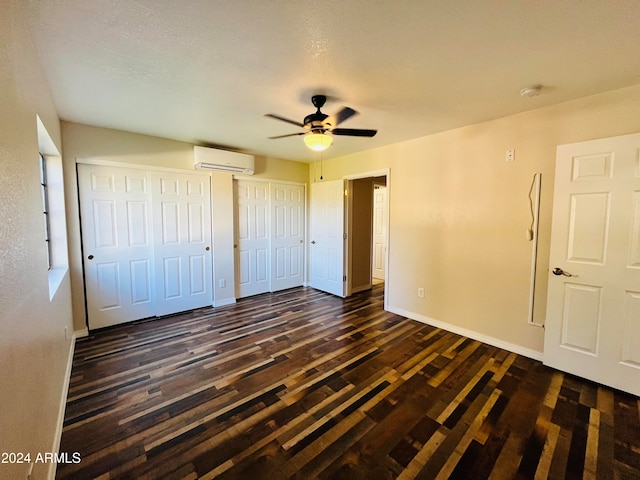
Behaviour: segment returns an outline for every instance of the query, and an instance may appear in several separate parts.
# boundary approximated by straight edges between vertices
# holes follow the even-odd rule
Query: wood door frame
[[[386,200],[387,216],[387,230],[385,234],[386,238],[385,267],[384,304],[384,310],[388,309],[389,270],[389,252],[391,247],[390,242],[389,228],[391,216],[389,207],[390,203],[390,168],[363,172],[357,174],[347,175],[342,177],[342,181],[349,181],[368,178],[385,177],[387,190]],[[349,219],[352,215],[351,195],[348,195],[345,205],[345,231],[347,238],[345,242],[344,255],[344,271],[348,273],[348,268],[350,259],[348,257],[349,247],[352,237],[352,233],[349,227]],[[351,284],[348,276],[345,293],[348,298],[352,293]]]

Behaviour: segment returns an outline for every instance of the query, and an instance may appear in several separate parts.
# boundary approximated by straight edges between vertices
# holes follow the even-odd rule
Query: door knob
[[[94,257],[93,255],[88,255],[88,260],[92,260]]]
[[[316,244],[316,242],[314,239],[312,242],[311,240],[311,244]]]
[[[207,251],[211,250],[210,249],[210,247],[208,246],[204,249]]]
[[[552,270],[552,273],[557,276],[563,275],[564,276],[570,277],[575,276],[571,274],[562,270],[561,268],[557,267]]]

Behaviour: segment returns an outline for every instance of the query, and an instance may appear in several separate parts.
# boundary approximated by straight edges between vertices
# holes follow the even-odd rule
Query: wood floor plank
[[[76,344],[60,452],[79,452],[81,463],[58,465],[57,478],[108,479],[316,479],[529,478],[640,478],[640,399],[550,369],[535,361],[383,310],[383,284],[344,300],[306,287],[244,299],[226,307],[201,309],[161,318],[139,321],[94,332]]]

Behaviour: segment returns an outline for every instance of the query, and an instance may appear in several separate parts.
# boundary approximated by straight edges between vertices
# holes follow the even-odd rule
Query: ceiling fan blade
[[[288,123],[301,127],[301,128],[305,126],[302,123],[292,120],[286,118],[278,115],[272,114],[266,114],[265,116]]]
[[[344,107],[338,112],[327,120],[333,127],[335,127],[346,120],[353,116],[358,114],[358,112],[348,107]]]
[[[269,139],[276,139],[294,136],[304,135],[307,132],[300,132],[298,133],[288,134],[270,137],[267,138]]]
[[[376,136],[377,130],[364,129],[351,129],[339,128],[335,128],[330,132],[334,135],[354,136],[365,137],[371,137]]]

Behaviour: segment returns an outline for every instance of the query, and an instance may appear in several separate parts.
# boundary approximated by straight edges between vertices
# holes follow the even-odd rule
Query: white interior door
[[[210,176],[167,172],[154,172],[150,174],[152,183],[154,243],[154,252],[156,287],[156,315],[164,315],[212,305],[211,213],[210,208]]]
[[[373,226],[372,271],[372,277],[376,279],[385,280],[385,275],[386,248],[387,228],[387,202],[386,198],[387,192],[386,186],[378,185],[374,185],[373,212]]]
[[[303,285],[304,281],[304,229],[305,189],[303,185],[271,183],[270,187],[271,195],[270,203],[271,217],[271,291],[277,291]]]
[[[235,234],[236,293],[237,298],[241,298],[270,291],[270,277],[269,250],[270,246],[269,233],[269,182],[246,180],[235,180],[234,185],[234,190],[236,210]]]
[[[155,316],[155,298],[153,274],[153,242],[151,230],[150,186],[148,175],[144,170],[117,168],[78,164],[78,175],[86,292],[89,328],[99,328],[148,317]]]
[[[635,134],[568,145],[559,146],[557,151],[547,314],[545,330],[544,363],[551,366],[640,396],[640,134]]]
[[[310,274],[310,285],[314,288],[339,296],[344,297],[344,223],[344,180],[339,180],[315,183],[311,184],[310,227],[310,253],[311,257]]]

